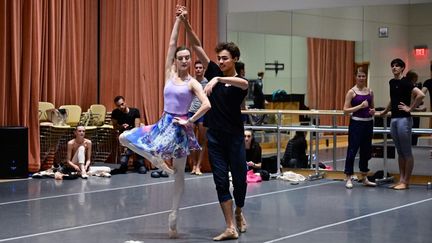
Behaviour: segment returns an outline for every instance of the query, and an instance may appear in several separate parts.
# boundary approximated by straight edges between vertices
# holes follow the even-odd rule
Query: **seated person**
[[[112,112],[112,121],[114,129],[118,130],[120,134],[127,130],[132,129],[141,125],[140,114],[139,110],[137,108],[129,107],[126,103],[124,96],[115,96],[114,101],[116,108]],[[128,168],[128,163],[130,156],[135,154],[135,158],[134,165],[136,171],[141,174],[146,174],[147,170],[144,164],[144,159],[141,155],[136,154],[131,150],[125,147],[124,146],[120,159],[120,167],[117,169],[115,169],[110,173],[115,174],[122,174],[127,172]]]
[[[88,139],[85,138],[85,129],[83,125],[78,125],[75,129],[74,134],[75,138],[68,141],[67,146],[67,162],[61,170],[61,173],[66,174],[72,174],[74,171],[84,179],[88,178],[87,172],[89,169],[91,161],[91,156],[92,142]]]
[[[253,133],[251,130],[245,130],[244,133],[245,143],[246,157],[246,161],[250,171],[251,168],[255,173],[260,171],[261,170],[262,162],[262,150],[259,144],[259,143],[256,142],[254,138]]]
[[[305,133],[302,131],[296,131],[295,135],[287,144],[285,152],[281,163],[283,167],[294,168],[308,168],[308,159],[306,153],[307,147],[307,143],[305,137]]]

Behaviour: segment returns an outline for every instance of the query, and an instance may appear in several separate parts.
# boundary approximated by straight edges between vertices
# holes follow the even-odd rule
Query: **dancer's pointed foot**
[[[177,216],[178,212],[177,210],[173,210],[169,215],[169,228],[168,235],[169,233],[169,238],[173,239],[178,237],[177,232]]]
[[[238,234],[236,229],[234,228],[227,228],[224,232],[217,236],[212,239],[215,241],[221,241],[233,239],[238,239]]]
[[[168,234],[170,239],[174,239],[178,238],[178,235],[177,230],[173,230],[169,229]]]
[[[243,214],[241,211],[240,213],[236,213],[235,217],[237,228],[240,233],[242,233],[246,232],[247,228],[247,224]]]
[[[175,172],[174,170],[169,167],[163,159],[156,157],[155,158],[155,166],[164,171],[168,173],[169,174],[173,175]]]

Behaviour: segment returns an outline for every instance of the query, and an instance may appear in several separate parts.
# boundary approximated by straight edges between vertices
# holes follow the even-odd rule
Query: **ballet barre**
[[[281,131],[304,131],[309,132],[309,154],[313,155],[313,133],[316,133],[315,138],[315,153],[316,157],[315,162],[315,174],[309,176],[309,180],[319,179],[323,178],[323,174],[319,170],[319,137],[318,133],[330,132],[333,133],[333,167],[336,168],[336,151],[337,133],[348,133],[348,126],[338,126],[336,121],[338,116],[349,116],[340,110],[279,110],[257,109],[252,109],[250,110],[242,110],[242,114],[272,115],[276,116],[276,124],[252,125],[244,125],[246,129],[270,131],[276,131],[276,136],[277,146],[276,150],[277,158],[277,167],[279,172],[280,167]],[[383,164],[384,178],[377,182],[381,184],[392,181],[393,177],[387,177],[387,151],[388,143],[386,134],[390,134],[390,128],[387,127],[387,119],[391,114],[390,112],[383,116],[383,127],[373,127],[373,134],[383,134]],[[285,125],[281,124],[283,114],[284,115],[306,115],[311,118],[308,125]],[[319,125],[320,116],[332,116],[332,125]],[[424,128],[413,128],[412,131],[415,134],[432,134],[432,129]],[[432,117],[432,112],[412,112],[410,115],[420,117]],[[309,156],[309,161],[312,166],[312,156]],[[374,115],[377,117],[380,115]]]

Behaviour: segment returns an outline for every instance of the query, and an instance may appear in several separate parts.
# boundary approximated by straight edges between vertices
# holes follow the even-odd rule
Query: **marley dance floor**
[[[173,178],[151,178],[149,174],[128,173],[107,178],[92,177],[86,180],[57,181],[53,179],[33,179],[12,181],[0,183],[0,242],[59,242],[64,243],[87,242],[121,243],[128,242],[212,242],[212,237],[224,230],[224,221],[215,192],[212,175],[208,173],[198,177],[187,175],[184,197],[181,206],[179,225],[179,239],[170,240],[167,235],[168,221],[173,185]],[[244,212],[249,225],[248,231],[232,242],[286,242],[305,243],[388,242],[397,243],[432,242],[432,191],[423,186],[413,186],[407,191],[396,191],[388,189],[386,185],[374,188],[367,188],[355,183],[353,190],[345,190],[343,181],[319,180],[292,185],[288,182],[274,179],[267,182],[248,185],[247,198]]]

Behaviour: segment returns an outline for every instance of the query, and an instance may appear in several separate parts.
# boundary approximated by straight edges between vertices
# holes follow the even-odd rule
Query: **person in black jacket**
[[[259,143],[255,141],[255,139],[252,130],[245,130],[244,132],[245,142],[246,158],[246,162],[249,168],[249,169],[253,169],[254,173],[258,172],[261,170],[262,160],[262,150]]]
[[[307,143],[305,137],[305,135],[303,131],[296,131],[295,135],[287,144],[284,155],[282,161],[282,165],[283,167],[294,168],[308,168],[308,159],[306,153],[307,147]]]
[[[265,107],[265,100],[263,90],[263,82],[264,72],[260,71],[257,75],[258,77],[254,84],[253,93],[254,98],[253,101],[254,101],[253,108],[258,109],[264,109]]]

